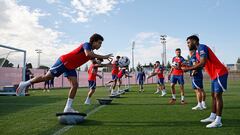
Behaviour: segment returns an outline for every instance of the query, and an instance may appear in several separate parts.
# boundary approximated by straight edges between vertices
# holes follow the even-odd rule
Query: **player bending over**
[[[195,70],[199,68],[204,67],[205,70],[209,75],[212,81],[211,84],[212,89],[211,87],[212,105],[212,111],[209,117],[205,119],[201,120],[201,122],[207,123],[211,123],[206,126],[208,128],[213,128],[222,127],[222,122],[221,122],[223,106],[223,102],[222,95],[225,90],[226,92],[227,86],[228,71],[227,69],[219,60],[213,52],[207,45],[201,44],[199,43],[199,39],[197,36],[193,35],[194,36],[189,36],[187,39],[187,44],[190,50],[195,49],[197,50],[196,56],[197,58],[200,62],[195,65],[191,67],[182,67],[182,69],[186,71],[191,70]]]
[[[76,94],[78,86],[77,74],[75,70],[75,69],[79,67],[90,60],[94,58],[107,59],[113,56],[111,55],[113,54],[103,55],[99,55],[94,53],[93,50],[98,50],[101,46],[104,39],[101,35],[97,34],[93,34],[90,38],[90,41],[82,44],[74,50],[64,55],[60,56],[56,62],[50,69],[47,73],[46,75],[38,76],[37,76],[33,78],[28,81],[20,83],[18,89],[17,87],[16,95],[19,95],[24,92],[26,88],[32,84],[42,82],[53,79],[55,77],[59,77],[62,73],[67,78],[70,84],[70,88],[67,101],[64,110],[64,112],[76,112],[72,107],[72,103]]]

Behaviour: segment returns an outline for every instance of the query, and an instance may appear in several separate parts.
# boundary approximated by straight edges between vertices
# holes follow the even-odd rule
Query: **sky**
[[[51,67],[58,57],[69,52],[77,47],[82,43],[89,41],[89,37],[94,33],[98,33],[104,36],[104,41],[101,49],[94,52],[101,54],[113,53],[114,56],[119,55],[128,56],[131,60],[131,50],[132,42],[135,41],[135,46],[134,53],[135,63],[148,64],[149,62],[162,61],[161,52],[162,54],[162,45],[160,41],[160,35],[167,35],[167,58],[170,62],[174,54],[174,50],[181,47],[183,56],[187,58],[188,52],[185,39],[192,34],[198,34],[200,38],[200,42],[207,45],[214,50],[216,54],[222,62],[226,64],[235,63],[240,56],[239,52],[240,48],[239,40],[240,40],[240,0],[37,0],[0,0],[0,44],[22,49],[27,51],[27,62],[31,62],[35,68],[37,66],[38,56],[35,50],[42,49],[40,64]],[[15,64],[21,64],[22,58],[21,54],[14,52],[8,56],[9,60]],[[0,48],[0,57],[5,57],[7,50]]]

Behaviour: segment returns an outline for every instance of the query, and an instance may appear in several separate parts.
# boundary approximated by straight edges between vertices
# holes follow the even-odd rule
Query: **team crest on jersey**
[[[206,53],[204,52],[206,51],[202,50],[200,51],[200,55],[202,55]]]

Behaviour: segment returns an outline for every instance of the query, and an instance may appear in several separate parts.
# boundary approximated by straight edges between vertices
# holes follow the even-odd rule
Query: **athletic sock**
[[[26,85],[29,86],[31,85],[31,83],[29,79],[27,82],[26,80]]]
[[[206,106],[206,105],[205,101],[203,101],[201,102],[202,106]]]
[[[216,118],[216,113],[211,113],[209,118],[214,119]]]
[[[217,123],[221,123],[221,116],[216,116],[215,122]]]
[[[67,102],[65,107],[67,108],[71,108],[73,100],[74,99],[68,98]]]
[[[176,99],[176,94],[172,94],[172,99]]]
[[[184,96],[181,96],[181,101],[184,101]]]

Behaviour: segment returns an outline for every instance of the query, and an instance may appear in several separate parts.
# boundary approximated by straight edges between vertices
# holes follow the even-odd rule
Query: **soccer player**
[[[154,93],[157,94],[158,94],[161,90],[162,94],[161,96],[165,96],[167,94],[165,88],[164,77],[163,73],[165,69],[164,68],[162,65],[161,66],[159,61],[156,61],[154,65],[155,65],[154,68],[154,70],[151,75],[146,78],[148,79],[156,75],[157,75],[157,79],[158,77],[157,81],[158,87],[156,92]]]
[[[206,126],[206,128],[213,128],[222,127],[221,117],[222,115],[223,103],[222,94],[227,88],[228,69],[222,64],[213,52],[207,45],[201,44],[199,43],[199,39],[197,36],[193,35],[187,38],[187,44],[190,50],[191,49],[197,49],[197,53],[196,54],[197,58],[200,62],[195,65],[191,67],[182,67],[182,69],[186,71],[191,70],[195,70],[199,68],[204,67],[205,70],[209,75],[212,81],[211,84],[212,107],[212,111],[209,117],[205,119],[204,119],[200,121],[206,123],[210,122],[211,123]]]
[[[45,91],[50,92],[50,82],[49,84],[50,80],[46,80],[45,82],[44,80],[44,88],[43,92],[47,92]],[[47,73],[48,69],[46,70],[44,70],[44,75]]]
[[[120,58],[120,56],[116,56],[116,60],[112,62],[112,73],[111,71],[112,75],[112,80],[111,80],[104,85],[108,86],[106,85],[111,84],[110,90],[112,90],[109,92],[113,93],[116,87],[118,78],[117,78],[119,71],[119,67],[118,62]]]
[[[114,95],[119,93],[121,85],[122,85],[122,77],[125,76],[125,78],[130,77],[132,76],[129,76],[129,72],[127,71],[127,67],[122,67],[119,72],[117,77],[118,83],[118,90],[115,92],[114,90],[112,94],[111,92],[111,95]]]
[[[30,80],[25,82],[21,82],[18,87],[16,93],[16,95],[18,95],[24,91],[27,87],[28,86],[35,83],[43,82],[47,80],[51,80],[52,78],[57,77],[64,73],[64,76],[67,77],[70,84],[70,88],[68,98],[66,105],[64,109],[64,112],[77,112],[72,107],[72,103],[76,94],[78,86],[77,75],[75,69],[80,66],[87,62],[91,59],[95,58],[106,59],[112,57],[112,54],[104,55],[99,55],[94,53],[93,50],[98,50],[101,46],[104,39],[101,35],[95,33],[90,37],[90,41],[82,44],[78,47],[69,53],[61,56],[60,57],[47,73],[46,75],[41,76],[37,76]]]
[[[203,79],[202,68],[198,68],[197,70],[192,70],[190,71],[190,75],[192,83],[192,87],[195,91],[198,104],[194,107],[193,106],[192,110],[201,110],[206,109],[206,107],[205,100],[206,96],[205,92],[203,88]],[[190,56],[189,65],[191,66],[195,65],[199,62],[196,57],[196,51],[195,49],[188,51],[190,52]]]
[[[93,61],[92,59],[92,64],[90,66],[88,70],[88,76],[89,90],[88,95],[85,101],[85,104],[89,105],[90,103],[91,105],[91,101],[90,99],[95,92],[96,88],[96,79],[97,75],[101,80],[102,76],[97,73],[98,71],[98,67],[107,66],[109,65],[105,64],[101,64],[103,61],[103,59],[97,59],[99,60],[94,59]]]
[[[146,75],[145,77],[145,72],[144,72],[142,67],[140,67],[140,68],[137,75],[137,79],[139,86],[139,92],[144,92],[144,88],[143,87],[145,81]]]
[[[178,47],[175,51],[176,56],[174,58],[173,56],[172,63],[173,63],[169,74],[171,84],[172,98],[169,103],[171,104],[175,104],[176,100],[176,95],[175,86],[177,83],[178,82],[179,86],[180,84],[181,98],[181,104],[185,104],[184,93],[184,78],[183,73],[184,75],[183,69],[182,71],[181,66],[185,63],[185,59],[181,56],[181,49],[179,48]]]

